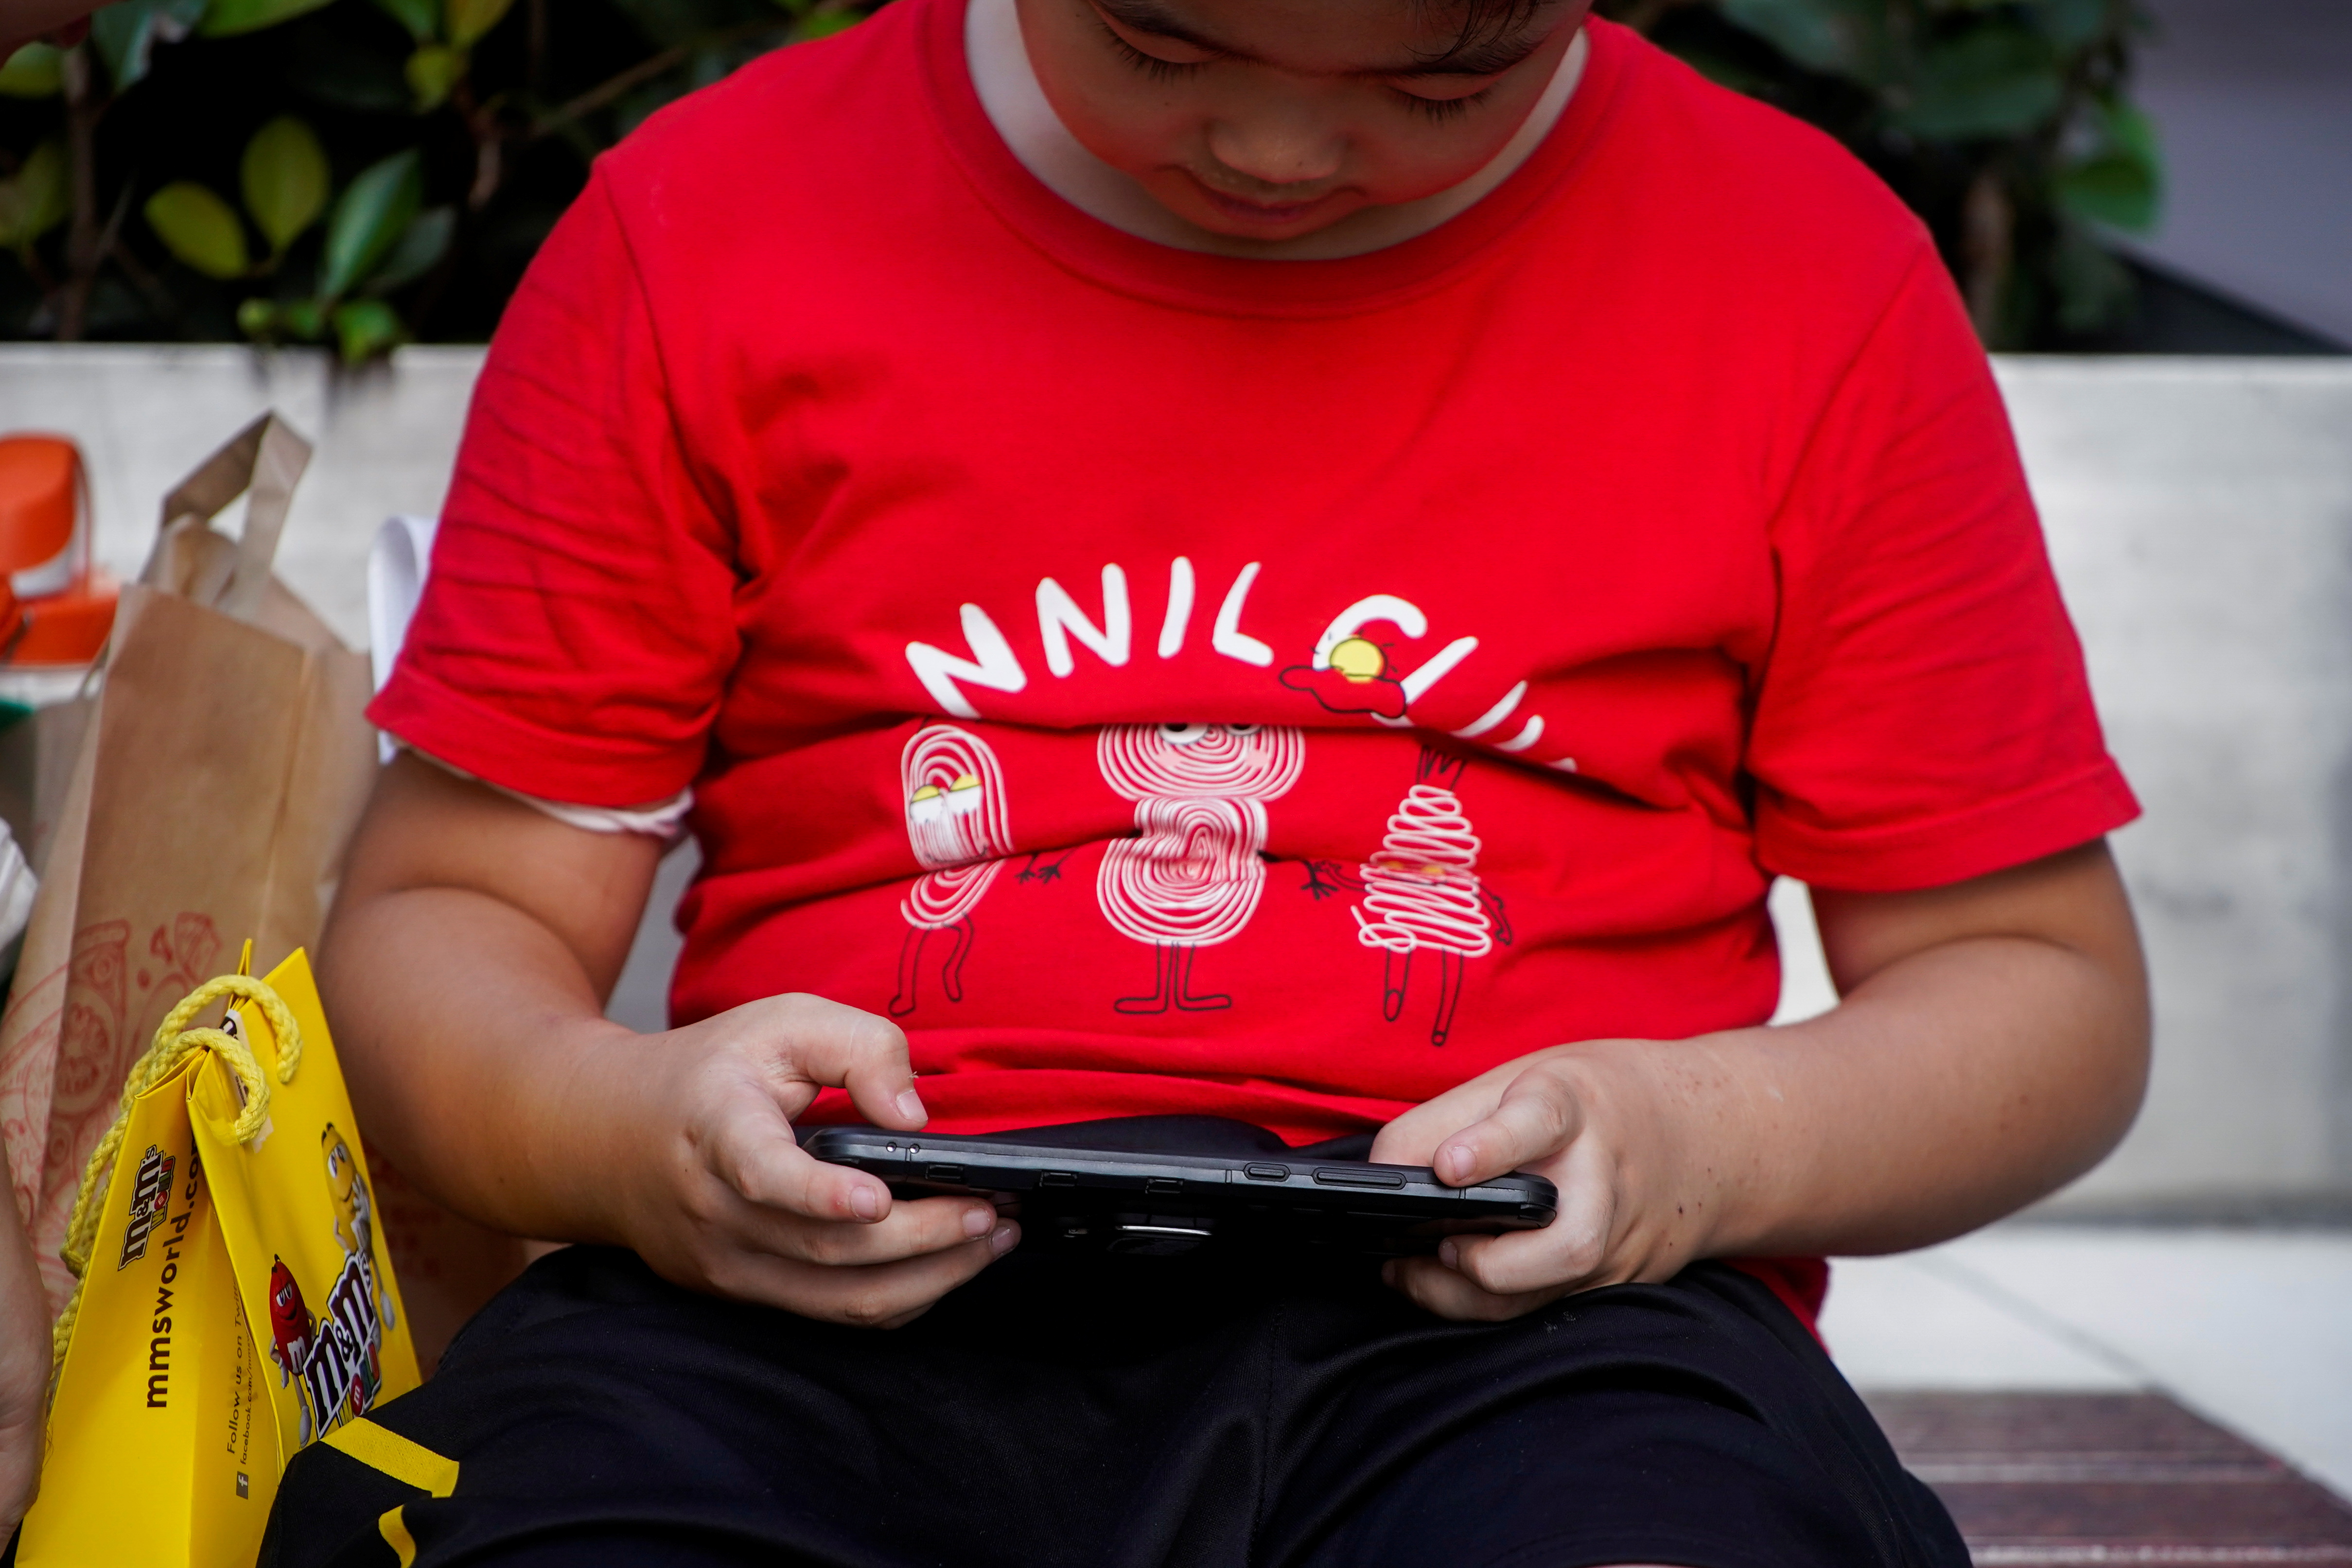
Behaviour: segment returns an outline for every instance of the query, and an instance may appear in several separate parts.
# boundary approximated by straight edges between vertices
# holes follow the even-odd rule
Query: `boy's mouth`
[[[1279,202],[1256,201],[1224,192],[1194,176],[1195,183],[1211,205],[1228,219],[1255,227],[1286,228],[1307,217],[1328,203],[1334,193],[1325,192],[1306,199]]]

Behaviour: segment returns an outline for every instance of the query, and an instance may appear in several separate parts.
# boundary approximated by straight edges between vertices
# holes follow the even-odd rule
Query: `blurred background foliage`
[[[1601,12],[1634,26],[1715,78],[1829,131],[1871,166],[1929,224],[1984,339],[1992,348],[2053,350],[2096,346],[2132,315],[2134,276],[2100,241],[2101,231],[2140,232],[2152,228],[2161,210],[2162,168],[2154,127],[2127,94],[2133,46],[2150,25],[2136,0],[1601,0]]]
[[[537,246],[584,181],[588,162],[662,105],[766,51],[854,25],[871,0],[117,0],[73,48],[27,45],[0,69],[0,337],[331,342],[354,363],[409,340],[483,340]],[[1601,0],[1601,12],[1638,28],[1715,78],[1821,125],[1872,164],[1931,225],[1989,344],[2008,349],[2085,347],[2131,310],[2132,277],[2098,241],[2101,229],[2144,229],[2157,215],[2161,172],[2152,129],[2126,96],[2131,46],[2143,22],[2134,0]]]

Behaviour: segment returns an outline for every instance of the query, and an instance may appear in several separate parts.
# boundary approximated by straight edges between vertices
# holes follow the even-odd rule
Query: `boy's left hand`
[[[1465,1186],[1520,1169],[1545,1176],[1559,1189],[1559,1209],[1552,1224],[1534,1231],[1448,1238],[1435,1257],[1393,1260],[1382,1270],[1386,1281],[1436,1314],[1454,1319],[1496,1321],[1521,1315],[1567,1293],[1610,1284],[1668,1280],[1700,1253],[1716,1204],[1715,1172],[1689,1157],[1672,1092],[1656,1069],[1659,1048],[1654,1041],[1602,1040],[1555,1048],[1514,1060],[1412,1109],[1381,1129],[1370,1156],[1373,1161],[1433,1166],[1449,1185]]]

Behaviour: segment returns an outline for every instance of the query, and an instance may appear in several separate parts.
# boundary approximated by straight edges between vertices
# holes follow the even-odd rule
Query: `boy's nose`
[[[1315,117],[1270,115],[1213,120],[1207,133],[1208,151],[1221,167],[1270,190],[1234,192],[1259,200],[1281,200],[1291,194],[1282,187],[1311,185],[1330,180],[1341,171],[1345,151],[1345,138]]]

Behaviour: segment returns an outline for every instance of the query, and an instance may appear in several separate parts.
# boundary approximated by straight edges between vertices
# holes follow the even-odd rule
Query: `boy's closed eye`
[[[1522,30],[1504,37],[1471,38],[1432,57],[1395,61],[1392,69],[1368,68],[1353,74],[1385,83],[1409,104],[1444,105],[1455,113],[1486,97],[1497,78],[1528,59],[1544,41],[1542,33]],[[1152,80],[1172,80],[1218,61],[1249,57],[1202,38],[1157,0],[1092,0],[1091,5],[1114,52]]]

